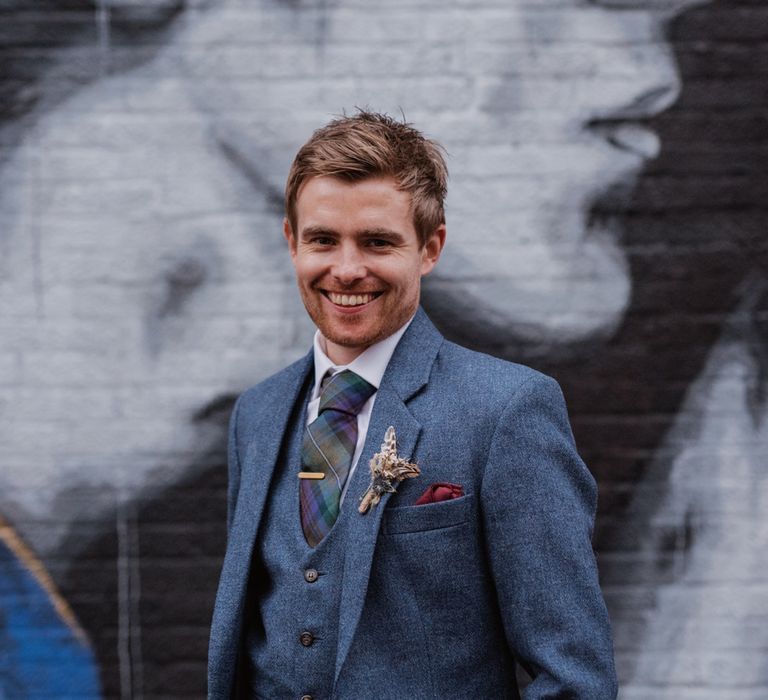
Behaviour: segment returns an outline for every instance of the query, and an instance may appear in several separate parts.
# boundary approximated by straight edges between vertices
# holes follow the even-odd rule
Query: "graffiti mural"
[[[626,471],[613,477],[603,472],[603,493],[613,502],[601,527],[604,581],[611,597],[620,645],[626,698],[725,698],[756,700],[768,692],[761,621],[768,609],[764,588],[764,486],[766,475],[766,274],[768,261],[765,232],[766,180],[759,165],[768,140],[764,115],[766,75],[751,22],[765,16],[765,7],[743,2],[717,2],[690,9],[670,22],[667,32],[684,82],[676,104],[652,120],[663,144],[659,158],[648,165],[639,179],[624,217],[624,248],[630,252],[634,296],[621,327],[595,364],[613,365],[624,354],[629,385],[591,408],[589,432],[604,427],[603,457],[606,470],[625,462]],[[606,420],[609,411],[621,420]]]
[[[237,393],[305,352],[311,336],[281,236],[282,187],[292,155],[314,127],[357,105],[404,115],[448,147],[450,172],[447,254],[425,288],[425,307],[449,338],[556,375],[565,390],[580,450],[601,484],[596,546],[615,629],[623,699],[759,698],[768,692],[761,621],[768,609],[762,572],[766,351],[766,131],[765,9],[751,1],[449,3],[425,0],[372,7],[346,0],[35,1],[0,3],[0,472],[0,698],[54,697],[103,698],[204,697],[208,625],[224,546],[226,421]]]
[[[0,642],[0,697],[9,698],[56,696],[60,697],[99,698],[97,673],[89,643],[66,602],[58,592],[44,568],[7,523],[0,520]]]

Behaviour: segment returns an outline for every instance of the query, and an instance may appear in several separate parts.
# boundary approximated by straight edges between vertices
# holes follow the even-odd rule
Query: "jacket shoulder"
[[[505,404],[516,394],[524,388],[530,391],[559,389],[557,382],[546,374],[525,365],[505,360],[446,341],[441,348],[435,368],[435,379],[445,377],[459,394],[477,395],[478,391],[482,393],[490,403],[499,402]]]

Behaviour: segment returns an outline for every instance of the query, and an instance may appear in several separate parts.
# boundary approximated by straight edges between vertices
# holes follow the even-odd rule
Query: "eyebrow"
[[[403,234],[395,230],[388,229],[383,227],[373,227],[375,228],[364,229],[357,234],[360,236],[370,238],[381,238],[395,242],[405,241]]]
[[[303,238],[320,235],[334,236],[337,235],[335,231],[321,226],[309,226],[304,228],[300,232],[300,237]]]
[[[356,237],[375,238],[381,238],[389,240],[393,242],[401,242],[405,240],[403,234],[397,231],[383,227],[372,227],[355,232]],[[300,235],[303,239],[314,236],[329,236],[333,237],[338,236],[338,232],[332,229],[321,226],[308,226],[300,231]]]

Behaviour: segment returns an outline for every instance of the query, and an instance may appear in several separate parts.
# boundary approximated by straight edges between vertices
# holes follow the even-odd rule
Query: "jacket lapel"
[[[273,476],[283,442],[295,404],[299,400],[304,382],[313,365],[311,352],[292,367],[282,383],[276,385],[268,398],[270,402],[269,410],[259,411],[258,422],[254,423],[242,467],[241,484],[236,508],[233,536],[240,540],[236,544],[253,545],[263,512],[269,485]],[[246,573],[250,568],[250,561],[244,562]]]
[[[227,678],[222,679],[222,687],[230,687],[234,680],[234,661],[238,653],[245,599],[254,543],[264,509],[266,499],[291,415],[305,380],[313,365],[312,352],[284,371],[276,380],[271,390],[262,392],[263,400],[269,404],[269,410],[254,412],[256,420],[251,427],[251,435],[245,438],[248,442],[241,464],[240,488],[222,572],[215,613],[217,617],[212,626],[211,656],[217,649],[224,659],[219,667]],[[217,632],[226,636],[219,639]]]
[[[359,501],[370,482],[369,461],[379,451],[387,428],[392,425],[396,432],[398,455],[409,459],[415,450],[422,427],[408,409],[407,402],[425,385],[443,338],[430,322],[423,310],[419,310],[395,351],[377,393],[364,447],[344,501],[344,508],[349,510],[349,539],[345,554],[337,656],[334,684],[337,681],[353,640],[364,604],[379,530],[386,505],[392,494],[385,494],[379,503],[363,515],[358,512]]]

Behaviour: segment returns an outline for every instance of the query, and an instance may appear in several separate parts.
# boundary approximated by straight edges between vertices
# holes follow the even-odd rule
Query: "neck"
[[[328,341],[322,334],[320,337],[320,345],[327,357],[337,366],[344,366],[348,365],[358,357],[368,347],[347,347]]]

